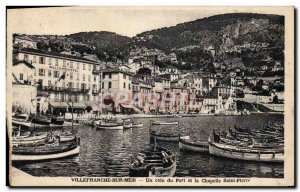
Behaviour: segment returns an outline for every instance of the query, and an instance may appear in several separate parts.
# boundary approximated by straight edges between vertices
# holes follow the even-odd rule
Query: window
[[[77,81],[79,81],[79,73],[77,73]]]
[[[63,60],[63,67],[66,67],[66,62],[67,61]]]
[[[70,68],[73,68],[73,62],[71,60],[70,64]]]
[[[128,89],[130,90],[131,89],[131,85],[129,83],[128,85]]]
[[[76,88],[79,88],[79,84],[78,82]]]
[[[58,66],[58,59],[56,59],[56,61],[55,65]]]
[[[45,70],[43,69],[39,69],[39,76],[45,76]]]
[[[53,64],[52,63],[52,58],[49,58],[49,65]]]
[[[123,84],[123,88],[126,88],[126,83],[124,82]]]
[[[96,76],[94,74],[94,82],[96,82]]]
[[[79,63],[77,63],[77,69],[79,69]]]
[[[41,64],[45,64],[45,57],[39,57],[39,63]]]
[[[108,88],[111,88],[112,87],[112,83],[110,82],[109,81]]]
[[[70,72],[70,80],[73,80],[73,74],[74,73]]]
[[[51,86],[51,80],[48,80],[48,86]]]
[[[91,71],[91,65],[89,65],[89,71]]]
[[[102,82],[102,89],[104,89],[104,82]]]
[[[52,72],[51,69],[48,69],[48,77],[51,77],[52,76]]]
[[[83,70],[85,70],[85,64],[83,64]]]
[[[59,78],[59,71],[54,70],[54,76],[53,74],[54,78]]]
[[[33,63],[36,63],[36,56],[33,56]]]
[[[91,76],[89,74],[88,76],[88,82],[92,81],[91,80]]]
[[[27,61],[28,61],[29,57],[27,54],[24,54],[24,60]]]
[[[110,72],[109,75],[109,79],[111,79],[112,74]]]
[[[126,74],[123,74],[123,79],[126,79]]]
[[[85,81],[85,74],[83,74],[83,81]]]
[[[20,80],[23,80],[23,75],[24,74],[20,73]]]

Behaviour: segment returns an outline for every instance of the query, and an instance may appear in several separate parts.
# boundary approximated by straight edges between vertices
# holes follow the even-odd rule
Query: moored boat
[[[129,171],[129,176],[132,177],[172,177],[175,175],[176,169],[176,162],[175,155],[171,152],[166,149],[159,147],[154,146],[142,152],[137,154],[130,166]]]
[[[238,146],[234,144],[226,143],[220,143],[220,136],[214,133],[213,133],[208,142],[209,144],[209,153],[216,156],[234,159],[250,161],[274,162],[283,162],[284,160],[284,149],[282,148],[277,149],[272,147],[268,148],[262,148],[251,146]]]
[[[124,123],[123,127],[124,129],[128,129],[132,128],[133,124],[131,123]]]
[[[158,121],[151,121],[151,124],[154,125],[177,125],[180,123],[178,121],[172,122]]]
[[[132,126],[132,128],[142,128],[144,126],[143,123],[133,123]]]
[[[34,116],[31,121],[32,124],[35,124],[47,126],[50,125],[51,121],[51,118],[50,118],[46,116],[42,115],[43,116]]]
[[[157,133],[156,131],[150,130],[149,129],[150,139],[162,141],[177,142],[179,141],[179,134],[171,133]],[[181,138],[189,139],[188,138],[190,137],[188,136],[181,136]]]
[[[20,126],[31,127],[31,120],[29,115],[27,114],[15,114],[12,118],[12,125],[15,126]]]
[[[68,144],[62,144],[58,141],[50,144],[46,144],[38,146],[34,146],[34,147],[30,146],[16,147],[13,146],[12,151],[12,161],[40,161],[56,159],[67,157],[79,154],[80,148],[80,144],[79,139],[76,139],[76,141],[67,143]]]
[[[49,134],[43,133],[38,133],[40,134],[35,134],[24,137],[14,137],[12,140],[12,146],[32,146],[39,145],[44,143],[48,135]]]
[[[59,125],[63,125],[64,123],[64,117],[62,116],[57,116],[53,115],[55,116],[50,116],[51,122],[51,124]]]
[[[205,142],[193,141],[189,139],[185,139],[185,138],[179,136],[179,149],[181,150],[194,152],[203,153],[208,153],[209,151],[209,149],[208,142]]]
[[[103,122],[101,121],[96,123],[98,129],[102,129],[113,130],[121,130],[123,129],[123,125],[121,125],[117,123],[107,122]]]

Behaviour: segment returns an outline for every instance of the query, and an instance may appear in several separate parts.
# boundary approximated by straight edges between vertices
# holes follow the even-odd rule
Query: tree
[[[38,41],[37,44],[37,48],[44,51],[47,51],[49,47],[48,44],[47,44],[43,41]]]
[[[140,68],[137,72],[137,74],[145,75],[149,75],[150,77],[151,73],[151,69],[147,68]]]
[[[276,94],[273,98],[273,103],[278,103],[278,96]]]

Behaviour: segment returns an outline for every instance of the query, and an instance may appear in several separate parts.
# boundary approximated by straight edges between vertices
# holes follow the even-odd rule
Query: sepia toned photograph
[[[6,37],[7,43],[6,78],[6,115],[10,186],[87,186],[110,186],[149,187],[176,186],[180,187],[257,186],[290,187],[295,185],[294,122],[294,7],[56,7],[16,8],[6,7],[7,21]]]

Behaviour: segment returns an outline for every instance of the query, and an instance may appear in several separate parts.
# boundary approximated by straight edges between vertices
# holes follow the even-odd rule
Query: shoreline
[[[134,114],[128,115],[130,114],[119,114],[111,115],[113,114],[100,115],[96,116],[93,114],[87,114],[83,116],[79,117],[74,117],[73,120],[79,122],[74,123],[74,125],[80,125],[81,123],[90,122],[95,120],[108,119],[116,118],[121,119],[133,119],[152,118],[185,118],[189,117],[193,118],[200,117],[207,117],[212,116],[210,117],[217,116],[249,116],[252,114],[280,114],[284,115],[284,113],[280,112],[251,112],[251,113],[247,115],[235,114],[170,114],[166,115],[162,114]],[[67,118],[65,119],[66,123],[71,123],[71,118]]]

